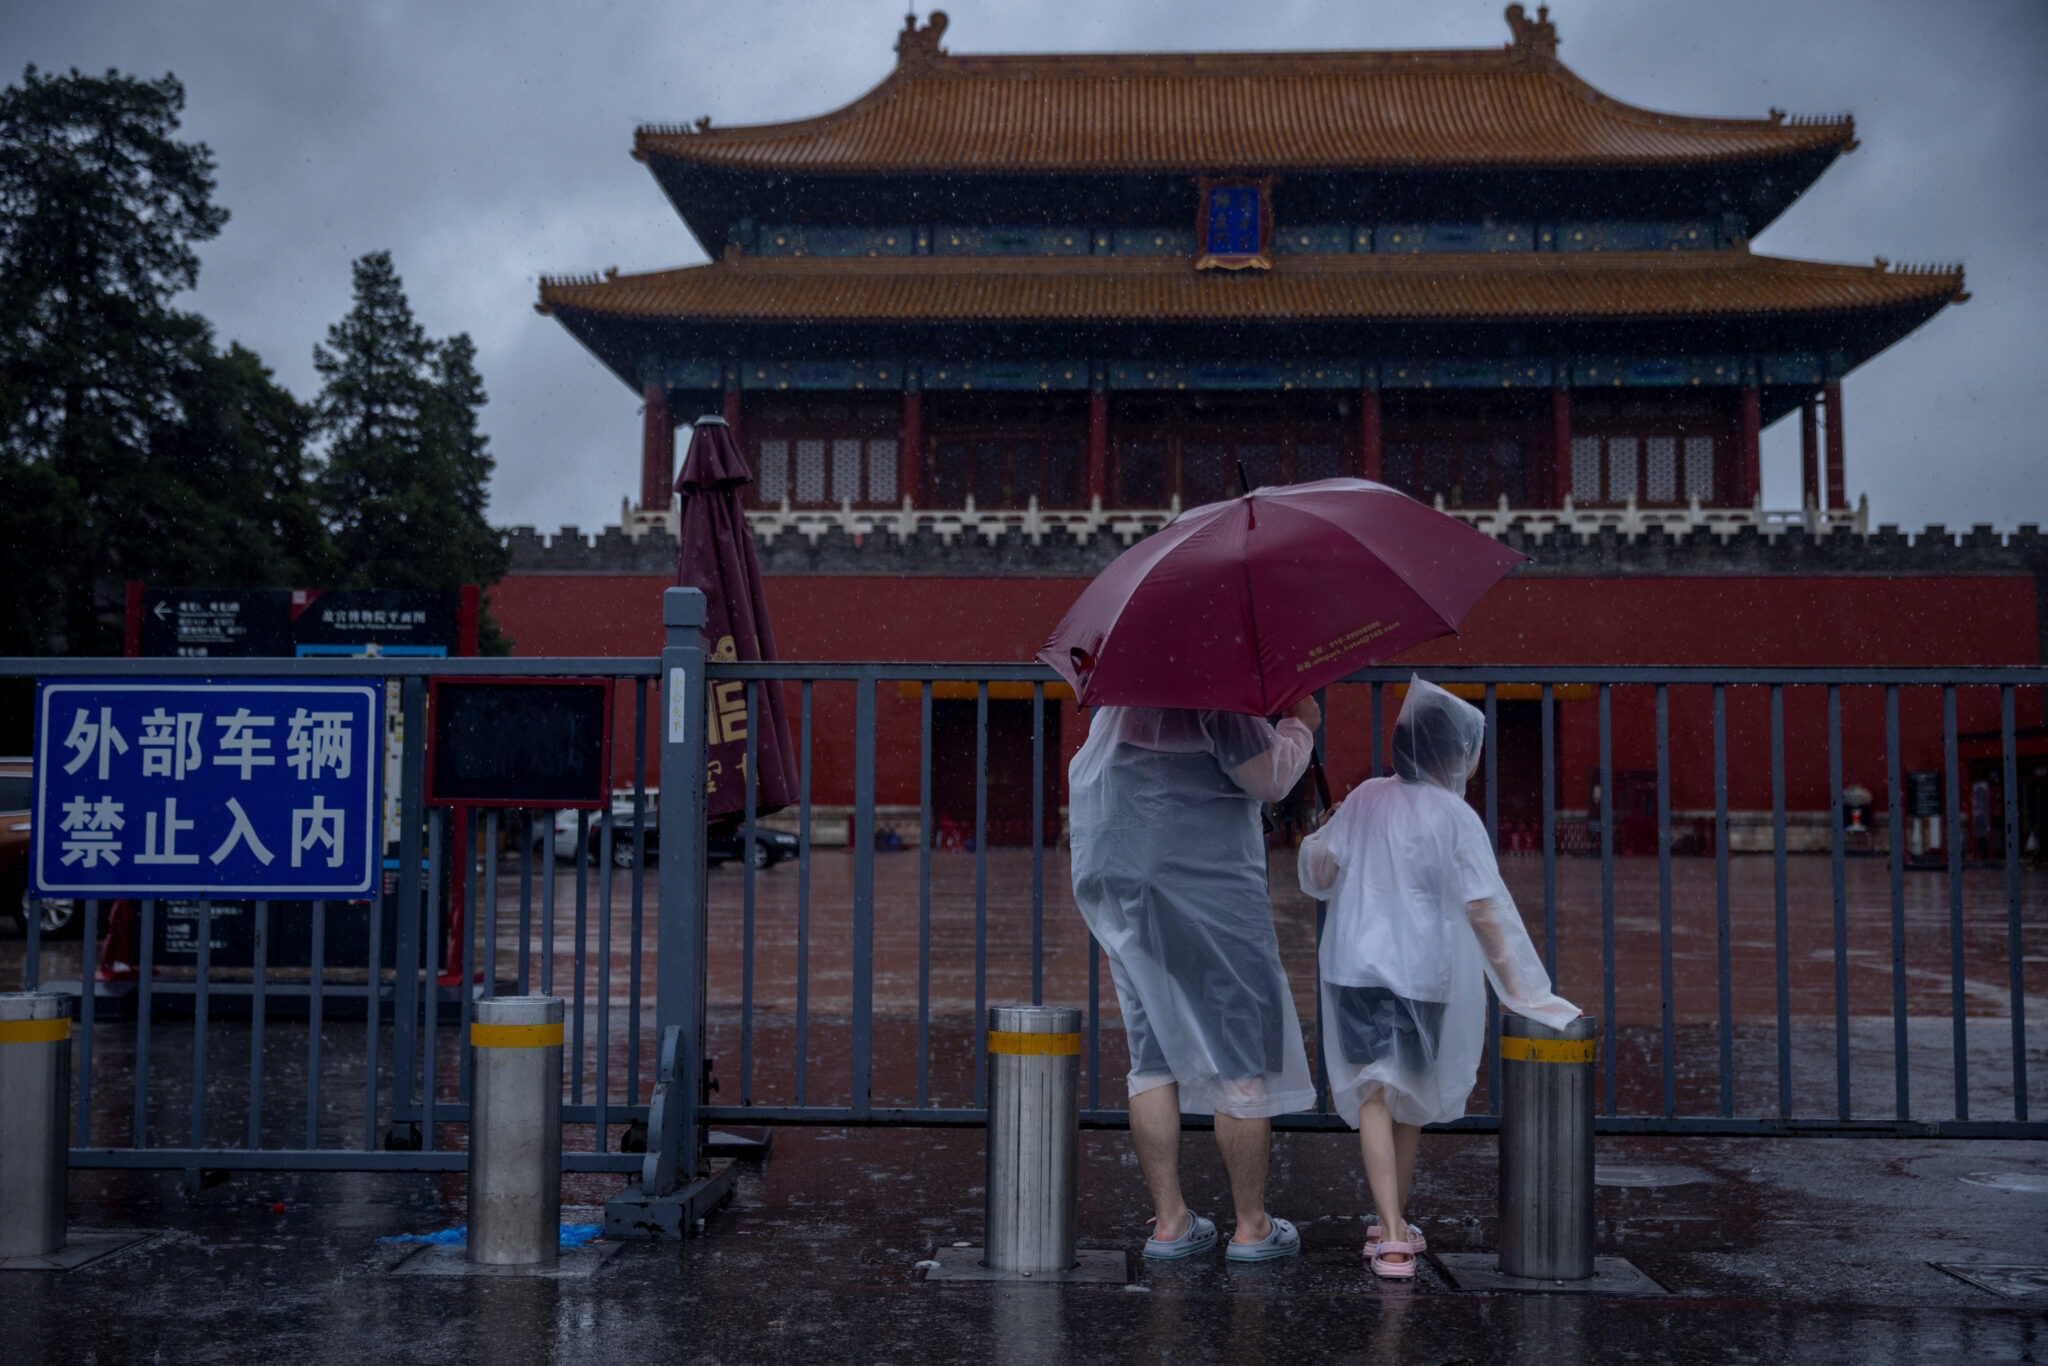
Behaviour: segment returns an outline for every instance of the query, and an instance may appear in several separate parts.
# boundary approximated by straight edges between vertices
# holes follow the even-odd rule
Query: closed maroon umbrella
[[[1192,509],[1120,556],[1085,589],[1037,656],[1073,684],[1080,705],[1143,705],[1276,715],[1322,686],[1422,642],[1452,633],[1472,606],[1524,555],[1388,486],[1359,479],[1332,479],[1297,485],[1259,488],[1240,498]]]
[[[777,658],[757,551],[741,505],[739,490],[753,478],[727,424],[718,417],[698,419],[676,486],[681,501],[678,585],[702,589],[707,599],[706,637],[713,661],[771,661]],[[746,683],[738,680],[712,680],[707,731],[707,815],[714,822],[744,813],[747,746]],[[795,765],[781,685],[764,680],[756,685],[757,812],[775,811],[794,800]]]

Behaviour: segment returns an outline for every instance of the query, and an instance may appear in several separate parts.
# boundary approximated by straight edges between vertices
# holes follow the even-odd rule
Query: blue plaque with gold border
[[[1270,194],[1273,178],[1197,179],[1199,207],[1196,225],[1197,258],[1194,269],[1271,269],[1272,212]]]

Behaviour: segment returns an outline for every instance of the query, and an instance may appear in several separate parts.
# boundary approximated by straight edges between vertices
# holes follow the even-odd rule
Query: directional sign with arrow
[[[294,653],[290,630],[290,591],[281,589],[218,589],[147,586],[143,591],[140,640],[141,654],[148,657],[236,658],[241,657],[289,657]]]

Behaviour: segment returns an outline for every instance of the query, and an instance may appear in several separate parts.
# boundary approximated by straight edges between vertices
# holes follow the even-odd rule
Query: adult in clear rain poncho
[[[1425,1247],[1420,1231],[1403,1220],[1421,1126],[1463,1115],[1483,1050],[1488,979],[1506,1008],[1556,1028],[1569,1024],[1580,1012],[1557,996],[1502,879],[1486,828],[1462,794],[1483,753],[1485,717],[1478,709],[1420,678],[1412,680],[1392,737],[1393,776],[1369,780],[1344,799],[1300,848],[1297,873],[1303,893],[1331,904],[1320,951],[1326,1068],[1337,1111],[1356,1125],[1379,1223],[1366,1234],[1374,1271],[1384,1276],[1413,1277],[1414,1255]]]
[[[1137,707],[1099,707],[1069,771],[1073,886],[1077,905],[1109,960],[1130,1050],[1129,1094],[1133,1142],[1155,1206],[1154,1231],[1144,1250],[1151,1257],[1185,1257],[1214,1246],[1215,1225],[1187,1209],[1178,1178],[1180,1113],[1214,1114],[1217,1138],[1230,1180],[1237,1225],[1229,1257],[1253,1261],[1298,1252],[1299,1236],[1288,1221],[1269,1217],[1263,1205],[1272,1115],[1311,1107],[1315,1099],[1297,1015],[1279,953],[1268,888],[1260,803],[1284,797],[1306,770],[1320,713],[1312,699],[1299,703],[1278,723],[1225,712]]]

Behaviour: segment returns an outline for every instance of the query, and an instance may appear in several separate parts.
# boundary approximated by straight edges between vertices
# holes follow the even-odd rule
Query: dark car
[[[31,841],[32,763],[29,759],[0,758],[0,906],[25,934],[31,913],[40,916],[40,934],[53,938],[73,938],[83,932],[83,907],[77,899],[33,899],[29,894],[29,854]]]
[[[783,831],[756,826],[751,859],[755,868],[765,869],[779,862],[796,858],[800,849],[797,836]],[[736,827],[729,831],[713,832],[707,842],[707,861],[713,865],[743,858],[743,830]],[[622,822],[615,814],[610,857],[615,867],[630,868],[634,861],[634,839],[629,822]],[[650,812],[644,823],[645,863],[652,864],[659,860],[659,839],[656,818]],[[594,827],[589,831],[586,861],[594,866],[599,860],[602,843],[600,830]]]

